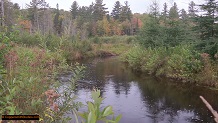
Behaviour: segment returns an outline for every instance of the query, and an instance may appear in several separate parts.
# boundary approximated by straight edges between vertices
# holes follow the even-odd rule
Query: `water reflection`
[[[134,74],[126,65],[120,62],[115,58],[108,58],[106,59],[97,59],[85,61],[79,61],[88,67],[87,68],[85,75],[82,81],[87,81],[91,84],[83,84],[83,86],[79,86],[77,93],[80,101],[85,102],[89,100],[90,91],[95,87],[100,89],[102,96],[106,98],[103,102],[104,106],[108,105],[112,105],[116,114],[122,114],[123,116],[120,123],[212,123],[214,122],[211,114],[204,105],[199,98],[199,94],[203,96],[213,105],[216,110],[218,105],[216,102],[218,102],[217,95],[216,91],[209,90],[202,87],[198,87],[185,84],[179,84],[175,82],[168,82],[169,80],[162,79],[158,79],[147,75]]]

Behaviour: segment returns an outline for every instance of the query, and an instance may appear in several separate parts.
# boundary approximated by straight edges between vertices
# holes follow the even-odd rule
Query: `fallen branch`
[[[201,99],[208,109],[210,110],[214,117],[214,119],[216,122],[217,123],[218,123],[218,115],[217,111],[215,111],[212,107],[204,98],[205,97],[200,96]]]

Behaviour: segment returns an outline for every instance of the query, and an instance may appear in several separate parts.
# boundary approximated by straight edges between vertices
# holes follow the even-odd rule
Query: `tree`
[[[177,6],[176,2],[174,2],[174,4],[170,9],[169,14],[169,18],[175,20],[175,19],[179,19],[178,7]]]
[[[125,3],[124,7],[123,5],[121,9],[120,20],[122,22],[128,20],[130,21],[132,17],[132,12],[128,3],[128,1],[123,2]]]
[[[131,35],[131,22],[129,20],[125,20],[127,21],[123,21],[121,24],[122,28],[122,34],[125,35]]]
[[[111,16],[116,20],[118,20],[120,18],[121,10],[121,5],[119,1],[116,1],[116,2],[112,11]]]
[[[56,8],[54,20],[54,29],[56,34],[60,35],[61,34],[62,20],[60,17],[59,6],[57,3]]]
[[[216,18],[218,8],[216,0],[207,0],[207,3],[202,5],[199,6],[201,6],[201,10],[202,10],[206,13],[198,17],[198,22],[199,26],[198,26],[201,31],[201,38],[204,39],[208,39],[208,38],[217,36],[217,31],[215,30],[215,26],[216,24],[214,23],[217,18],[217,16]]]
[[[187,13],[183,8],[181,11],[181,15],[180,16],[183,21],[187,21],[188,17]]]
[[[0,19],[1,22],[1,26],[4,26],[4,0],[1,0],[1,21]]]
[[[44,27],[43,22],[44,24],[43,20],[44,21],[46,9],[50,7],[49,6],[45,1],[46,0],[33,0],[29,3],[31,4],[27,4],[29,14],[28,15],[29,20],[31,20],[33,26],[33,30],[36,31],[40,31],[40,30],[42,31]]]
[[[70,10],[72,15],[72,19],[76,19],[76,18],[78,15],[79,7],[77,2],[75,0],[71,6],[71,9]]]
[[[118,20],[116,20],[112,19],[110,22],[111,30],[111,34],[114,35],[121,35],[121,28]]]
[[[150,7],[150,15],[155,18],[156,21],[159,16],[159,6],[156,0],[154,0],[151,6]]]
[[[196,46],[198,47],[197,48],[212,55],[212,56],[218,52],[218,44],[217,40],[218,36],[218,25],[214,22],[218,19],[217,15],[218,9],[217,1],[215,0],[206,0],[206,3],[201,5],[200,6],[201,10],[204,11],[205,14],[201,15],[196,18],[197,24],[196,28],[195,26],[196,31],[200,33],[200,37],[202,41],[198,43],[200,44]]]
[[[11,31],[12,27],[17,22],[19,15],[19,5],[15,3],[15,4],[11,2],[8,0],[2,0],[0,3],[0,25],[5,27],[6,30],[6,27],[8,31]]]
[[[108,36],[109,36],[110,32],[110,22],[109,24],[108,20],[106,16],[104,16],[102,21],[103,23],[104,34]]]
[[[162,10],[161,17],[163,18],[164,22],[165,22],[168,16],[168,11],[167,7],[168,9],[167,3],[164,3],[163,8],[163,12]]]
[[[149,17],[144,24],[144,25],[140,31],[139,36],[138,34],[138,39],[143,46],[148,47],[154,48],[155,47],[164,46],[163,42],[163,38],[162,37],[163,31],[161,29],[160,25],[156,22],[155,18],[151,17]]]
[[[95,0],[94,9],[93,13],[94,19],[95,21],[100,20],[104,19],[103,18],[106,14],[107,13],[109,12],[107,10],[106,12],[107,8],[105,8],[105,4],[103,4],[103,0]]]
[[[196,5],[192,0],[189,4],[188,11],[188,15],[191,19],[192,18],[196,17],[196,13],[197,11],[195,7]]]
[[[34,30],[39,30],[39,22],[38,24],[39,18],[38,20],[39,16],[38,18],[38,12],[39,4],[41,4],[41,1],[39,0],[33,0],[29,3],[31,4],[27,4],[29,15],[28,16],[32,23]]]

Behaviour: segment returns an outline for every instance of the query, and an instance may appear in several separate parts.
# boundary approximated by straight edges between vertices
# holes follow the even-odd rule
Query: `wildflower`
[[[52,106],[55,112],[56,111],[58,110],[58,105],[54,102],[56,98],[58,98],[60,95],[56,93],[52,88],[51,90],[47,90],[45,93],[45,94],[47,97],[47,99],[51,108]]]

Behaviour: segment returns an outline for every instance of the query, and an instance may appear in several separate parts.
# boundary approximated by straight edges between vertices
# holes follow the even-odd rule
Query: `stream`
[[[199,98],[200,95],[204,96],[207,101],[212,105],[215,110],[218,110],[218,101],[217,94],[218,96],[218,91],[213,90],[203,87],[194,85],[186,84],[163,78],[157,78],[150,75],[143,74],[134,72],[125,64],[119,61],[117,57],[112,57],[108,58],[98,58],[78,61],[86,67],[86,71],[82,80],[78,82],[87,83],[77,87],[76,95],[78,96],[78,100],[86,104],[86,101],[90,101],[91,92],[94,87],[100,89],[102,97],[105,98],[102,105],[103,106],[112,105],[116,116],[119,114],[123,114],[120,123],[214,123],[214,120],[210,112]],[[81,111],[86,109],[80,109]]]

